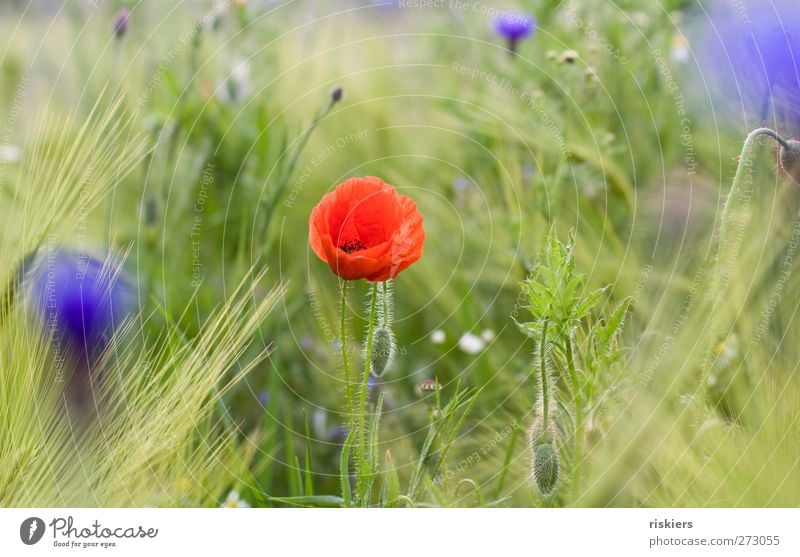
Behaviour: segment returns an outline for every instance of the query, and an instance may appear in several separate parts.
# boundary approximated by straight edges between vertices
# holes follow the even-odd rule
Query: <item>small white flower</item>
[[[313,430],[319,437],[328,429],[327,424],[327,413],[323,408],[318,408],[313,411],[311,421]]]
[[[226,499],[221,506],[221,508],[250,508],[250,504],[245,500],[241,498],[237,490],[231,490],[228,495]]]
[[[738,336],[733,332],[725,341],[717,345],[715,351],[717,358],[717,364],[724,367],[730,365],[739,354],[739,341]]]
[[[690,56],[687,39],[681,35],[676,35],[672,38],[670,50],[670,58],[677,63],[684,63],[688,61]]]
[[[485,343],[489,344],[490,343],[494,340],[496,336],[494,331],[492,329],[486,328],[481,333],[481,337]]]
[[[467,354],[476,354],[482,351],[485,347],[485,343],[483,339],[471,333],[466,333],[461,336],[458,344],[460,349]]]
[[[432,331],[430,338],[431,342],[436,345],[442,345],[446,340],[446,335],[444,331],[439,329]]]
[[[245,60],[239,60],[235,65],[229,77],[220,86],[218,92],[218,97],[224,102],[239,102],[247,98],[251,92],[251,83],[250,78],[251,74],[249,61]]]

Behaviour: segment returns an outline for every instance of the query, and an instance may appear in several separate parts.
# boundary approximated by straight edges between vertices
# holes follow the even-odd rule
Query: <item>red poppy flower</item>
[[[311,213],[309,239],[311,247],[318,257],[327,263],[338,276],[348,280],[364,279],[375,282],[389,280],[421,258],[425,235],[421,216],[413,200],[397,193],[394,187],[385,183],[379,178],[369,176],[361,178],[352,178],[338,185],[335,190],[324,197]]]

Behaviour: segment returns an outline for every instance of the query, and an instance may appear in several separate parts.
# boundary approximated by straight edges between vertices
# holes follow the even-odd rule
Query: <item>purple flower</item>
[[[795,0],[744,0],[735,3],[720,1],[713,3],[708,11],[708,19],[702,23],[698,36],[692,44],[704,82],[710,82],[713,91],[734,107],[741,114],[788,128],[791,133],[800,133],[800,13]]]
[[[120,39],[127,33],[129,26],[129,11],[125,8],[121,8],[116,15],[113,28],[115,36]]]
[[[123,320],[132,310],[135,298],[133,289],[126,279],[118,275],[112,267],[88,255],[66,249],[58,249],[41,256],[30,276],[32,300],[48,333],[54,336],[54,346],[74,355],[82,362],[91,365],[106,347],[111,336]]]
[[[508,42],[510,52],[515,53],[518,42],[532,35],[536,28],[536,22],[535,18],[525,13],[503,12],[494,18],[493,23],[494,31],[500,36],[506,39]]]

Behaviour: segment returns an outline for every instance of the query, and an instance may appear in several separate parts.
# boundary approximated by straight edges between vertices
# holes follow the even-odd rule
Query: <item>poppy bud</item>
[[[780,148],[780,164],[782,168],[791,179],[798,185],[800,185],[800,141],[794,140],[787,140],[785,145]]]
[[[379,327],[374,331],[373,346],[371,357],[371,368],[372,374],[376,377],[381,377],[391,363],[395,352],[394,339],[390,329],[383,327]]]
[[[555,491],[558,483],[560,466],[558,454],[554,446],[548,443],[538,444],[534,449],[532,470],[534,482],[538,490],[543,497],[550,497]]]
[[[129,12],[126,8],[122,8],[116,15],[113,28],[116,38],[122,39],[127,32],[129,27]]]

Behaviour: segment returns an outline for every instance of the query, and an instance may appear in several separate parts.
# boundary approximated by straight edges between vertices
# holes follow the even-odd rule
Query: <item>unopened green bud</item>
[[[374,332],[373,345],[371,357],[371,372],[376,377],[381,377],[391,364],[395,352],[394,339],[390,329],[383,327],[379,327]]]
[[[794,140],[787,140],[780,150],[780,163],[782,168],[791,179],[798,185],[800,185],[800,141]]]
[[[553,445],[549,443],[545,443],[535,446],[533,456],[533,476],[534,482],[538,490],[543,497],[550,497],[555,491],[558,484],[560,467],[559,458],[557,451]]]

